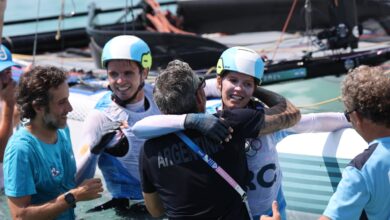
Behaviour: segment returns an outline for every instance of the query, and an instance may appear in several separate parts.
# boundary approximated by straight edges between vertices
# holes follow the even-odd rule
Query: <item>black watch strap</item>
[[[64,196],[65,201],[73,208],[77,207],[76,206],[76,200],[74,196],[71,192],[67,192]]]

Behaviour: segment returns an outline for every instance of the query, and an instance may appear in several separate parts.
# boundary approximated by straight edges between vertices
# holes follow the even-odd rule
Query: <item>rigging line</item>
[[[65,4],[65,0],[61,0],[61,10],[60,14],[58,18],[58,24],[57,31],[55,37],[55,38],[57,41],[61,38],[61,34],[62,24],[64,18]]]
[[[133,0],[131,0],[131,9],[132,23],[132,30],[135,31],[135,24],[134,9]]]
[[[33,52],[32,57],[33,55],[32,63],[32,67],[36,66],[35,65],[35,60],[37,47],[38,35],[39,16],[40,12],[40,0],[38,0],[37,5],[37,12],[36,23],[34,39],[33,50]]]
[[[124,25],[123,34],[126,34],[127,28],[127,21],[128,9],[129,11],[128,6],[128,0],[125,0],[125,10],[124,21]]]
[[[334,98],[333,98],[319,102],[311,104],[299,106],[296,107],[301,108],[308,108],[317,107],[323,105],[328,104],[332,102],[339,101],[341,100],[341,96],[339,96]]]
[[[272,58],[273,61],[274,59],[274,58],[280,45],[280,44],[282,41],[284,34],[285,33],[289,23],[292,16],[293,12],[295,9],[297,2],[297,0],[294,0],[294,1],[291,8],[290,9],[288,16],[283,27],[282,32],[280,36],[278,41],[277,41],[276,45]]]

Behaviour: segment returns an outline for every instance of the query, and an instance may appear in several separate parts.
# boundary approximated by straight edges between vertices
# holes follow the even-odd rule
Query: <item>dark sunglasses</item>
[[[200,80],[197,90],[198,90],[202,88],[202,89],[205,88],[206,85],[206,81],[204,80],[207,80],[203,77],[199,76],[199,82]]]
[[[349,111],[345,110],[344,113],[344,115],[347,121],[350,122],[351,122],[350,118],[350,114],[356,110],[353,110]]]

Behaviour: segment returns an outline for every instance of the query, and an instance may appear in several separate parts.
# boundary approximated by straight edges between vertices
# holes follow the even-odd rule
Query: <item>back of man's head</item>
[[[154,95],[154,99],[159,108],[162,113],[167,114],[177,114],[194,113],[199,111],[197,106],[196,95],[197,91],[200,81],[199,77],[194,73],[190,66],[186,63],[178,60],[174,60],[169,63],[166,69],[161,72],[157,78],[153,94]]]
[[[390,128],[390,72],[385,72],[381,67],[375,67],[361,66],[348,73],[343,82],[342,89],[342,93],[343,101],[348,111],[356,111],[363,117],[372,121],[373,122]]]
[[[17,103],[20,110],[20,115],[21,119],[34,119],[36,115],[33,105],[45,106],[49,106],[50,96],[49,90],[52,88],[57,88],[63,83],[67,80],[67,74],[62,70],[56,67],[52,66],[47,66],[45,67],[39,66],[31,68],[33,69],[23,74],[20,79],[17,94]]]

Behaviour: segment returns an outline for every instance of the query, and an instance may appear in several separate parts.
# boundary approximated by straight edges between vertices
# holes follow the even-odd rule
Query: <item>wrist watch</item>
[[[67,192],[64,196],[65,201],[73,208],[77,207],[76,206],[76,200],[74,196],[71,192]]]

